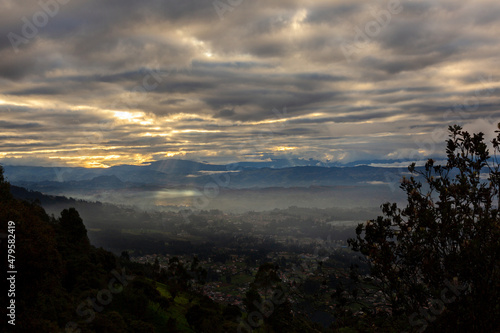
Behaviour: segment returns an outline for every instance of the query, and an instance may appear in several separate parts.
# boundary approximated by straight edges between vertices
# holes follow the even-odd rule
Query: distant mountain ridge
[[[159,206],[172,207],[198,207],[202,204],[214,209],[241,211],[252,209],[270,209],[287,207],[291,205],[322,208],[331,206],[362,206],[371,207],[384,200],[397,201],[401,177],[410,175],[406,167],[397,168],[377,167],[364,165],[347,167],[325,166],[297,166],[278,168],[246,163],[241,164],[219,165],[180,160],[165,160],[138,166],[122,165],[103,169],[34,167],[28,166],[5,166],[5,176],[11,184],[48,195],[69,197],[92,201],[136,205],[143,207]]]
[[[106,176],[113,176],[124,182],[143,183],[178,183],[179,179],[187,176],[194,177],[202,177],[209,172],[216,172],[220,173],[233,171],[248,172],[255,175],[260,169],[269,169],[266,173],[279,174],[273,170],[289,170],[295,168],[311,168],[309,169],[296,169],[308,172],[322,170],[317,168],[332,169],[327,173],[334,173],[333,169],[358,167],[376,164],[404,163],[404,160],[367,160],[345,164],[341,164],[337,162],[323,162],[311,159],[275,159],[271,161],[253,162],[242,162],[224,165],[211,164],[186,160],[170,159],[139,165],[123,165],[104,168],[58,167],[18,166],[4,165],[5,174],[11,182],[36,182],[51,181],[55,182],[84,181],[91,180],[97,177]]]
[[[328,186],[353,186],[390,185],[396,188],[401,177],[409,172],[404,168],[392,168],[374,167],[365,165],[344,167],[307,165],[276,168],[270,167],[271,163],[275,166],[298,162],[305,164],[313,164],[317,162],[312,160],[261,162],[249,162],[225,165],[220,165],[181,160],[171,159],[138,166],[130,165],[123,165],[106,168],[87,169],[79,167],[75,168],[67,167],[63,168],[22,166],[5,166],[5,175],[12,184],[44,193],[59,195],[64,194],[80,194],[93,195],[99,192],[124,190],[135,193],[142,190],[153,191],[168,188],[173,189],[194,188],[203,189],[207,186],[215,186],[236,189],[250,189],[274,187],[289,188],[295,187]]]

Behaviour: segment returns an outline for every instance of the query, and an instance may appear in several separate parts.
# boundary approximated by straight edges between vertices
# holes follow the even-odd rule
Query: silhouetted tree
[[[500,135],[492,141],[495,154],[491,158],[482,133],[470,134],[457,125],[449,127],[450,138],[447,142],[447,162],[445,166],[435,166],[432,159],[427,162],[424,169],[419,171],[413,164],[408,167],[413,176],[402,180],[401,187],[407,195],[408,205],[402,210],[395,204],[385,203],[382,207],[384,215],[360,225],[356,229],[356,239],[349,239],[349,246],[365,255],[371,266],[371,272],[394,316],[408,316],[406,323],[410,323],[412,330],[471,332],[494,332],[500,327],[500,269],[499,265],[500,251],[500,226],[498,203],[500,180],[499,168],[496,157],[499,150]]]
[[[122,260],[126,262],[130,262],[130,256],[128,251],[122,251],[120,258]]]
[[[256,288],[262,290],[266,294],[267,294],[277,287],[281,282],[281,280],[278,274],[278,266],[272,263],[267,263],[260,265],[254,280],[252,284]]]

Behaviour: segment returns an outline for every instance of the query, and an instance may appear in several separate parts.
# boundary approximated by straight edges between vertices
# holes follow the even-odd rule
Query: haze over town
[[[188,332],[441,332],[497,332],[500,325],[500,159],[500,3],[496,0],[457,1],[453,0],[106,0],[0,0],[0,247],[8,284],[0,309],[0,332]]]

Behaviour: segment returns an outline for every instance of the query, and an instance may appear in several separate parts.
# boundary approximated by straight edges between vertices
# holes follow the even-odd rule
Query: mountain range
[[[14,166],[4,166],[5,176],[11,184],[47,194],[64,196],[94,201],[131,204],[143,207],[159,206],[192,207],[201,207],[196,200],[204,202],[203,207],[238,211],[281,208],[286,208],[292,205],[322,208],[333,206],[363,206],[368,207],[378,206],[381,202],[397,200],[399,196],[398,190],[400,178],[405,175],[409,175],[407,168],[372,167],[366,164],[376,164],[368,160],[365,165],[349,166],[334,166],[316,165],[320,161],[310,160],[278,160],[267,162],[245,162],[236,164],[218,165],[184,160],[170,159],[139,165],[123,165],[103,168]]]
[[[211,182],[224,183],[224,187],[236,188],[271,187],[284,187],[320,185],[324,186],[343,185],[350,185],[366,182],[386,182],[393,181],[406,172],[406,168],[394,168],[372,167],[367,165],[349,166],[343,166],[309,165],[318,163],[314,160],[279,160],[268,162],[244,162],[236,164],[219,165],[183,160],[172,159],[154,162],[138,166],[132,165],[124,165],[107,168],[55,167],[15,166],[4,166],[6,177],[11,183],[29,188],[34,186],[51,187],[71,186],[73,188],[122,188],[149,185],[172,186],[202,186]],[[295,164],[307,164],[290,166],[291,162]]]

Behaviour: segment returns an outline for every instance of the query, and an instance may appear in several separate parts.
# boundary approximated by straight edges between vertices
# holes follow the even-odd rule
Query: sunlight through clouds
[[[484,0],[469,4],[454,4],[448,1],[401,2],[401,10],[390,17],[390,21],[381,25],[379,13],[387,7],[387,1],[318,1],[305,3],[294,1],[250,2],[224,13],[222,21],[210,1],[195,0],[189,7],[181,2],[103,2],[96,12],[94,2],[85,0],[76,4],[69,4],[28,42],[13,46],[7,37],[0,45],[0,125],[3,137],[0,146],[1,162],[54,163],[88,166],[130,164],[170,157],[216,162],[278,158],[285,156],[347,162],[358,157],[384,159],[399,152],[419,148],[419,140],[454,123],[486,128],[500,117],[500,72],[497,65],[500,41],[495,31],[500,27],[500,4]],[[36,3],[10,2],[9,10],[17,15],[0,12],[0,25],[4,31],[22,34],[23,16],[31,17],[38,8]],[[366,26],[380,24],[376,33],[366,33]],[[341,45],[349,45],[352,54],[348,60]],[[432,155],[440,149],[423,151],[422,155]]]

